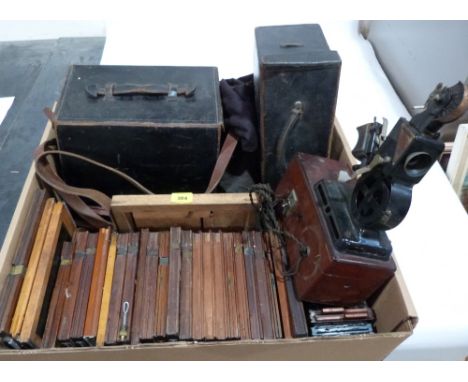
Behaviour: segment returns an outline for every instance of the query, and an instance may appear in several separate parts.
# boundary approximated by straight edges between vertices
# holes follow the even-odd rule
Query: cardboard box
[[[0,360],[379,360],[383,359],[402,342],[412,334],[413,329],[417,322],[417,316],[409,294],[398,267],[395,275],[371,303],[377,318],[376,325],[377,333],[337,338],[315,338],[311,337],[298,339],[231,341],[199,343],[189,342],[174,342],[106,347],[84,348],[65,348],[22,350],[0,349]],[[26,213],[31,202],[32,195],[38,186],[32,166],[26,180],[2,248],[0,254],[0,287],[3,286],[15,250],[20,240],[20,227],[25,223]],[[335,122],[335,129],[330,145],[331,157],[349,163],[353,161],[350,149],[343,137],[339,124]],[[48,139],[54,135],[49,123],[44,133],[43,140]],[[224,196],[216,195],[217,201]],[[245,206],[238,210],[245,212]]]

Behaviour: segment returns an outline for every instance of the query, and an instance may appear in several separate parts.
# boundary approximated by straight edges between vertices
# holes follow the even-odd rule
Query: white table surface
[[[337,116],[352,147],[357,139],[356,126],[372,121],[374,116],[387,118],[391,128],[400,116],[408,117],[409,115],[394,91],[376,59],[370,44],[359,35],[357,22],[321,22],[310,18],[310,13],[287,10],[283,12],[262,12],[262,6],[251,5],[248,12],[231,13],[227,11],[215,18],[211,15],[191,14],[196,9],[186,9],[182,16],[173,17],[167,13],[157,16],[154,23],[107,21],[107,39],[101,63],[125,65],[207,65],[219,67],[220,78],[238,77],[253,72],[254,42],[254,27],[264,25],[276,25],[320,22],[331,49],[338,51],[343,61],[337,109]],[[460,360],[468,355],[468,218],[439,165],[435,164],[424,179],[414,188],[412,205],[406,219],[396,228],[389,232],[395,254],[419,316],[419,322],[412,336],[391,353],[388,359],[393,360],[443,359]]]

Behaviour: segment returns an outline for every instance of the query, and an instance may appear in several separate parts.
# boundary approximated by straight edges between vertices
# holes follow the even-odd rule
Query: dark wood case
[[[337,52],[330,50],[319,25],[315,24],[260,27],[255,29],[258,62],[255,75],[257,106],[259,116],[262,156],[262,179],[275,187],[286,169],[286,165],[295,153],[300,152],[326,156],[329,139],[333,124],[341,65],[341,61]]]
[[[57,109],[55,124],[60,149],[80,154],[120,170],[131,176],[156,193],[168,193],[180,191],[203,192],[206,188],[218,155],[223,118],[220,99],[217,67],[176,67],[94,66],[76,65],[71,67]],[[62,157],[60,161],[61,173],[66,182],[74,186],[96,188],[108,194],[133,194],[139,191],[120,178],[104,170],[73,158]]]
[[[396,268],[392,256],[387,260],[367,257],[348,251],[339,250],[333,240],[324,215],[318,207],[319,200],[314,191],[314,185],[322,179],[336,180],[340,171],[348,171],[343,165],[336,161],[311,155],[298,153],[290,163],[286,172],[276,190],[277,195],[283,197],[290,195],[293,190],[297,198],[293,206],[282,218],[282,227],[309,247],[310,252],[301,262],[298,272],[293,276],[295,290],[299,299],[310,302],[326,304],[342,304],[346,305],[359,303],[367,299],[391,278]],[[288,238],[287,247],[290,268],[294,268],[299,256],[299,250],[297,244]]]

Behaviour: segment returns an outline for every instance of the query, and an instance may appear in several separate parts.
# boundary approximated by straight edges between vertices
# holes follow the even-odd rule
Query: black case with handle
[[[255,30],[257,54],[257,61],[255,77],[257,105],[262,152],[262,161],[261,168],[263,180],[275,187],[286,170],[287,164],[297,152],[301,152],[323,156],[327,155],[329,139],[333,124],[340,75],[341,61],[337,52],[330,50],[319,24],[305,24],[303,25],[294,25],[259,27]]]
[[[219,89],[218,70],[214,67],[93,66],[73,65],[70,70],[53,120],[57,135],[59,149],[79,154],[103,163],[122,171],[134,178],[155,193],[167,193],[183,191],[203,192],[206,188],[218,155],[223,120]],[[59,171],[64,180],[72,186],[94,188],[109,195],[139,193],[136,189],[120,178],[100,168],[76,159],[63,156],[59,162]]]

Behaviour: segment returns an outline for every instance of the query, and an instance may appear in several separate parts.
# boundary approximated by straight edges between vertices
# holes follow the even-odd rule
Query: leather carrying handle
[[[184,97],[191,97],[195,94],[196,88],[185,85],[180,86],[173,84],[167,84],[163,85],[155,84],[118,84],[110,83],[103,86],[92,84],[85,87],[85,91],[88,97],[95,99],[102,97],[106,98],[118,96],[138,95],[151,96]]]
[[[276,160],[278,165],[282,171],[286,170],[287,166],[286,153],[286,143],[289,135],[303,115],[304,109],[302,101],[296,101],[293,107],[290,112],[290,115],[288,119],[287,123],[283,129],[280,136],[277,141],[276,148]]]

